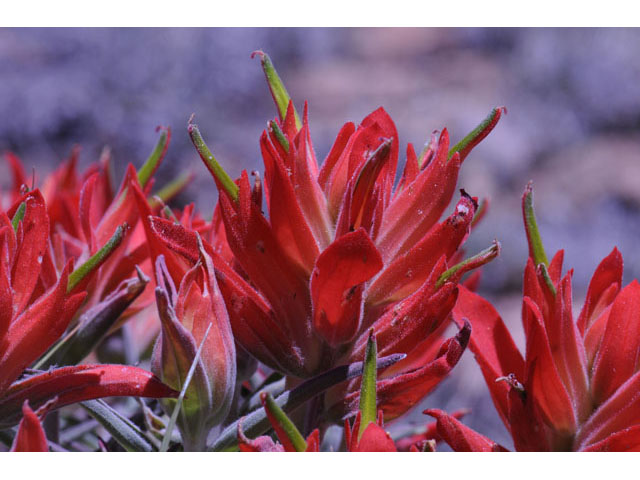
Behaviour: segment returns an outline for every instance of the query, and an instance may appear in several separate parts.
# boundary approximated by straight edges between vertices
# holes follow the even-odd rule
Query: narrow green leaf
[[[71,292],[86,276],[100,266],[108,257],[120,244],[124,237],[127,226],[126,222],[125,224],[118,226],[114,234],[104,246],[79,267],[77,268],[69,275],[68,282],[67,292]]]
[[[285,118],[288,106],[291,99],[269,56],[265,53],[261,51],[256,51],[251,54],[252,58],[259,54],[261,60],[261,64],[271,93],[278,110],[281,121]],[[298,114],[294,107],[295,124],[298,130],[301,128],[301,122]]]
[[[16,233],[18,228],[19,222],[23,220],[26,210],[26,203],[22,202],[19,206],[14,215],[11,222],[14,230]]]
[[[376,366],[377,358],[377,344],[373,329],[370,330],[365,352],[364,367],[361,384],[359,403],[359,409],[361,413],[361,421],[359,431],[359,437],[360,439],[367,426],[371,423],[375,423],[377,416],[377,391],[376,387],[377,375],[377,370]]]
[[[322,374],[307,380],[295,388],[279,395],[275,400],[277,404],[285,413],[289,413],[328,389],[347,380],[363,375],[364,362],[356,362],[349,365],[338,366]],[[244,433],[250,438],[254,438],[264,433],[270,428],[270,424],[263,408],[260,408],[227,426],[210,449],[214,451],[231,451],[237,449],[237,434],[238,424],[241,420]],[[378,369],[386,368],[405,358],[405,354],[394,354],[378,359],[377,364]]]
[[[150,443],[144,438],[144,434],[135,424],[125,417],[120,414],[102,400],[89,400],[81,403],[82,407],[109,432],[118,443],[126,450],[132,452],[151,452],[153,449]]]
[[[265,408],[277,422],[281,432],[285,434],[297,452],[304,452],[307,448],[307,443],[303,436],[292,421],[287,416],[283,410],[277,404],[271,394],[265,392],[261,397]]]
[[[166,452],[168,449],[172,433],[188,387],[191,381],[193,376],[206,340],[213,323],[210,323],[206,330],[198,350],[197,350],[181,391],[178,397],[168,424],[166,430],[160,449],[161,452]]]
[[[529,248],[529,254],[533,259],[536,266],[543,264],[547,267],[549,264],[537,224],[533,204],[533,187],[532,182],[529,182],[525,190],[522,200],[523,219]]]
[[[171,134],[170,129],[168,128],[162,130],[159,139],[150,155],[138,172],[138,180],[142,188],[144,188],[155,172],[163,158],[167,150]]]
[[[503,112],[507,112],[504,107],[499,107],[493,109],[485,119],[450,150],[449,155],[449,159],[457,152],[459,152],[461,162],[465,159],[469,152],[483,139],[491,132],[499,120]]]
[[[218,182],[220,186],[224,189],[233,200],[236,201],[238,197],[239,188],[231,178],[217,161],[204,141],[196,124],[193,123],[191,118],[188,125],[188,131],[191,139],[205,165]]]

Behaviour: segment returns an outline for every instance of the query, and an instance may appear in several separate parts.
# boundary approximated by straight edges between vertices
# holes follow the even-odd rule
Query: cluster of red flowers
[[[344,425],[344,435],[335,446],[351,451],[434,451],[439,440],[459,451],[499,451],[505,448],[460,423],[461,412],[424,411],[437,420],[418,434],[392,439],[383,427],[420,403],[455,367],[468,345],[475,355],[497,409],[518,450],[632,450],[640,448],[640,336],[634,333],[640,321],[640,287],[636,281],[622,289],[622,258],[616,249],[597,268],[577,322],[572,317],[571,272],[562,277],[562,250],[549,263],[536,226],[530,185],[523,196],[523,217],[530,250],[525,272],[522,316],[527,342],[524,358],[493,306],[474,292],[481,276],[479,268],[500,254],[497,242],[476,255],[466,256],[461,245],[486,212],[487,203],[461,190],[451,215],[441,219],[455,195],[459,169],[473,148],[494,129],[505,109],[495,108],[479,126],[452,147],[446,128],[434,135],[419,155],[409,143],[404,167],[397,182],[400,144],[394,123],[381,107],[356,124],[344,124],[323,163],[318,163],[311,140],[307,104],[301,118],[267,55],[258,52],[278,113],[259,140],[265,175],[245,172],[235,182],[221,167],[191,120],[187,130],[220,195],[212,219],[207,222],[191,204],[179,211],[165,205],[189,180],[183,177],[153,193],[153,176],[167,151],[171,131],[163,128],[156,148],[138,171],[130,164],[118,191],[113,190],[109,152],[83,174],[77,173],[77,151],[37,189],[14,154],[6,155],[15,177],[13,189],[1,199],[9,207],[0,214],[0,423],[15,450],[47,450],[57,442],[48,440],[40,420],[50,412],[56,434],[62,422],[55,409],[77,402],[126,450],[164,450],[319,451],[329,425]],[[111,396],[151,397],[159,400],[142,404],[144,426],[98,398]],[[123,362],[149,361],[151,373],[138,367],[98,363],[113,338],[128,344]]]

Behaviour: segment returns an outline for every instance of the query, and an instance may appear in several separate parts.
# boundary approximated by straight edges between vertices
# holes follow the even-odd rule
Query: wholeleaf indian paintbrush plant
[[[474,255],[466,255],[462,245],[488,208],[461,189],[454,206],[459,170],[472,149],[492,131],[505,111],[497,107],[468,135],[452,147],[447,129],[433,135],[419,155],[409,143],[403,170],[399,172],[400,144],[395,124],[382,107],[355,124],[348,121],[340,130],[323,163],[319,164],[311,141],[308,104],[300,116],[270,58],[257,51],[278,114],[257,140],[265,169],[232,179],[217,161],[191,117],[187,132],[220,193],[211,219],[205,219],[192,204],[176,210],[166,203],[189,182],[185,174],[154,193],[154,174],[167,153],[172,131],[160,127],[159,140],[139,170],[129,164],[118,189],[113,188],[111,158],[108,150],[84,172],[77,171],[78,149],[40,184],[26,176],[19,157],[6,155],[14,185],[0,199],[0,441],[13,451],[43,451],[93,443],[95,448],[134,451],[201,450],[282,451],[433,451],[442,439],[458,451],[504,451],[503,447],[459,421],[467,411],[448,413],[434,406],[424,412],[437,420],[418,429],[400,429],[393,438],[384,427],[421,402],[455,367],[468,345],[475,355],[495,405],[518,450],[640,450],[639,368],[640,286],[636,280],[622,289],[622,257],[616,249],[597,267],[577,322],[572,317],[571,272],[562,277],[562,251],[548,261],[534,216],[532,186],[527,187],[521,204],[530,252],[524,275],[522,317],[527,343],[523,356],[492,305],[474,292],[481,267],[499,255],[499,242]],[[152,397],[152,401],[136,403],[93,401],[106,396]],[[97,363],[113,352],[129,366]],[[101,440],[87,414],[108,432],[110,441]],[[327,432],[331,425],[344,427],[336,442]],[[149,360],[154,374],[132,365]],[[80,402],[83,408],[59,411],[59,407]]]

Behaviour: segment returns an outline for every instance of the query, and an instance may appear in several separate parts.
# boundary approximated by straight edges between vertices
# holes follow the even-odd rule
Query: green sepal
[[[274,121],[268,121],[268,127],[274,134],[276,138],[284,150],[288,153],[290,147],[289,142],[278,124]]]
[[[237,201],[239,192],[239,188],[218,162],[204,141],[196,124],[192,123],[193,115],[188,124],[188,132],[192,141],[205,165],[217,181],[218,185],[226,191],[233,201]]]
[[[506,107],[498,107],[492,109],[488,116],[459,142],[449,150],[449,160],[457,151],[460,155],[460,161],[462,162],[474,147],[491,132],[501,117],[502,113],[506,113]]]
[[[251,56],[253,58],[257,55],[259,55],[261,60],[261,64],[271,93],[279,113],[280,119],[283,122],[286,115],[289,103],[291,99],[269,56],[265,53],[261,51],[254,51]],[[299,131],[302,125],[298,114],[294,106],[294,114],[296,127]]]
[[[74,290],[83,279],[101,265],[120,244],[124,238],[125,232],[128,227],[126,223],[117,227],[117,228],[113,235],[105,245],[80,266],[77,268],[69,275],[68,280],[67,292],[69,293]]]
[[[370,329],[369,335],[365,351],[364,366],[362,377],[359,401],[359,409],[361,413],[361,420],[359,432],[359,440],[369,424],[376,422],[377,414],[377,392],[376,388],[377,374],[376,361],[377,363],[377,344],[373,329]]]
[[[159,139],[150,155],[138,172],[138,180],[142,188],[144,188],[155,172],[163,158],[167,150],[171,135],[170,128],[157,127],[161,132]]]
[[[533,204],[533,187],[532,182],[529,182],[522,197],[522,206],[524,223],[529,249],[529,256],[533,259],[536,266],[543,264],[547,267],[549,264],[548,260],[537,224]]]
[[[497,240],[492,245],[475,255],[464,260],[450,268],[441,274],[436,283],[436,288],[439,288],[443,286],[445,282],[452,280],[458,281],[465,273],[484,265],[494,259],[499,255],[501,247],[500,243]]]

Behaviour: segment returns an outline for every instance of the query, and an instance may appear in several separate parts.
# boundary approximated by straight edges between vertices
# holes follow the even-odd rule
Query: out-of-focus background
[[[95,161],[104,145],[111,146],[120,174],[129,160],[139,166],[154,146],[156,125],[170,125],[173,129],[172,145],[158,176],[161,183],[192,167],[199,175],[179,201],[195,201],[203,211],[211,213],[216,197],[212,182],[191,146],[186,131],[187,118],[193,113],[216,156],[232,175],[260,166],[258,139],[266,121],[276,115],[258,60],[250,60],[250,52],[261,48],[270,54],[298,107],[309,100],[311,131],[318,158],[324,158],[343,122],[357,121],[382,104],[398,125],[402,147],[412,141],[418,150],[434,130],[447,126],[455,143],[496,106],[506,106],[509,113],[465,162],[460,183],[471,195],[491,197],[490,214],[467,242],[468,252],[480,251],[496,237],[503,243],[502,255],[485,269],[482,293],[494,300],[510,328],[519,330],[519,294],[526,249],[520,214],[520,196],[528,180],[534,179],[537,213],[547,251],[566,248],[565,265],[574,268],[574,302],[579,306],[594,267],[616,245],[625,258],[625,283],[640,275],[640,29],[358,29],[0,29],[0,151],[11,149],[21,156],[27,168],[34,166],[41,175],[54,169],[76,143],[82,146],[81,163]],[[452,376],[424,405],[452,410],[465,406],[474,409],[465,422],[510,447],[510,440],[494,411],[481,375],[469,352]],[[9,183],[6,166],[0,162],[0,184]],[[418,412],[411,418],[417,425],[426,421]]]

